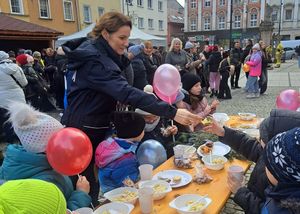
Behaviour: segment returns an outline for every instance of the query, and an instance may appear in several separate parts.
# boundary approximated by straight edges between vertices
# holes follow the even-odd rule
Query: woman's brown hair
[[[98,21],[92,31],[89,35],[90,36],[93,38],[97,38],[102,35],[101,34],[102,31],[105,30],[110,34],[115,32],[119,30],[120,27],[125,26],[129,26],[131,30],[132,26],[132,24],[130,18],[118,12],[107,12],[109,13],[105,13]]]

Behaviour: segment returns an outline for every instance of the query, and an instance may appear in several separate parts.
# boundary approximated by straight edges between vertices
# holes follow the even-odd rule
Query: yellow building
[[[46,27],[62,32],[66,35],[73,33],[78,31],[79,27],[77,20],[77,12],[76,8],[79,0],[0,0],[0,12],[4,14],[9,15],[15,18]]]
[[[77,18],[77,22],[80,23],[80,29],[84,29],[86,27],[90,24],[97,21],[102,14],[106,12],[115,11],[121,12],[121,1],[123,0],[78,0],[78,14],[80,14]]]

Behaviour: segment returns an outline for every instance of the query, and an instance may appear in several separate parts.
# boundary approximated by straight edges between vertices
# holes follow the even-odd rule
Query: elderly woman
[[[174,38],[171,43],[171,44],[168,54],[167,52],[165,63],[167,63],[175,66],[179,70],[182,75],[185,73],[186,66],[188,63],[188,58],[186,53],[183,49],[182,51],[182,41],[178,38]]]
[[[63,116],[62,121],[67,127],[75,127],[85,132],[89,137],[95,149],[104,138],[110,126],[110,114],[116,110],[117,101],[128,104],[159,116],[164,116],[183,124],[190,124],[195,123],[202,118],[182,109],[176,109],[166,103],[158,101],[155,97],[144,92],[129,85],[125,78],[121,76],[121,71],[127,67],[130,61],[124,54],[128,46],[130,33],[132,26],[129,17],[117,12],[109,12],[100,17],[91,34],[91,38],[71,41],[65,44],[63,48],[68,58],[68,68],[77,72],[74,76],[70,91],[68,95],[68,106]],[[97,199],[99,188],[97,180],[93,175],[94,160],[92,160],[90,166],[81,174],[86,175],[91,185],[91,194],[94,203],[97,203]]]

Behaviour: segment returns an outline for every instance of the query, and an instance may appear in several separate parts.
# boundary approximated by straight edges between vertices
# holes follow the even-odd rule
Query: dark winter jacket
[[[125,69],[129,65],[129,60],[124,56],[117,55],[109,45],[106,40],[101,37],[94,40],[89,39],[87,40],[83,39],[75,40],[66,43],[63,47],[64,51],[68,57],[70,69],[76,71],[68,97],[68,107],[63,116],[62,122],[68,126],[76,127],[81,129],[85,128],[89,128],[94,130],[98,130],[109,125],[109,116],[111,112],[115,110],[117,101],[125,104],[129,104],[156,115],[163,115],[169,118],[174,118],[176,113],[176,109],[163,102],[159,102],[154,96],[146,93],[138,89],[131,87],[126,80],[121,74],[121,70]]]
[[[242,62],[243,58],[243,50],[241,48],[237,49],[238,48],[233,48],[230,53],[231,60],[237,62],[236,66],[240,65],[243,61]]]
[[[243,187],[238,190],[233,199],[238,205],[240,205],[247,214],[259,214],[266,200],[264,192],[269,185],[265,171],[265,165],[262,153],[263,149],[260,143],[254,138],[252,138],[245,134],[241,132],[225,127],[225,136],[218,139],[227,145],[231,146],[231,148],[245,156],[249,160],[255,162],[256,164],[250,177],[247,187]],[[275,109],[271,111],[270,116],[263,121],[260,126],[260,136],[263,141],[267,142],[273,138],[277,134],[291,129],[300,126],[300,112],[285,110]]]
[[[266,189],[265,193],[267,197],[266,202],[263,207],[262,210],[261,214],[299,214],[300,212],[300,186],[299,184],[295,184],[279,183],[278,185],[274,186],[270,186]]]
[[[212,52],[207,61],[207,63],[209,66],[210,73],[211,72],[218,72],[219,65],[222,60],[222,57],[220,52]]]
[[[145,59],[144,60],[144,55],[141,53],[133,59],[132,59],[131,63],[134,74],[134,77],[133,86],[138,89],[143,90],[144,87],[148,84],[147,77],[147,71],[144,63]]]
[[[246,57],[250,54],[251,48],[252,50],[253,45],[247,45],[243,51],[242,62],[241,60],[242,64],[244,62]]]

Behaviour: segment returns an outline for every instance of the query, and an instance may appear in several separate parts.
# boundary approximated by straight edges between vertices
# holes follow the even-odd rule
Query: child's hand
[[[76,184],[76,190],[80,190],[88,194],[90,191],[90,185],[88,181],[85,176],[79,176],[79,178]]]
[[[223,127],[217,122],[213,119],[213,120],[212,124],[207,126],[203,127],[203,131],[211,133],[216,135],[222,137],[225,135],[225,131]]]
[[[218,100],[213,100],[211,104],[211,108],[215,109],[220,103]]]
[[[178,131],[178,130],[177,126],[173,125],[174,126],[170,126],[167,128],[171,136],[172,135],[176,135]]]

